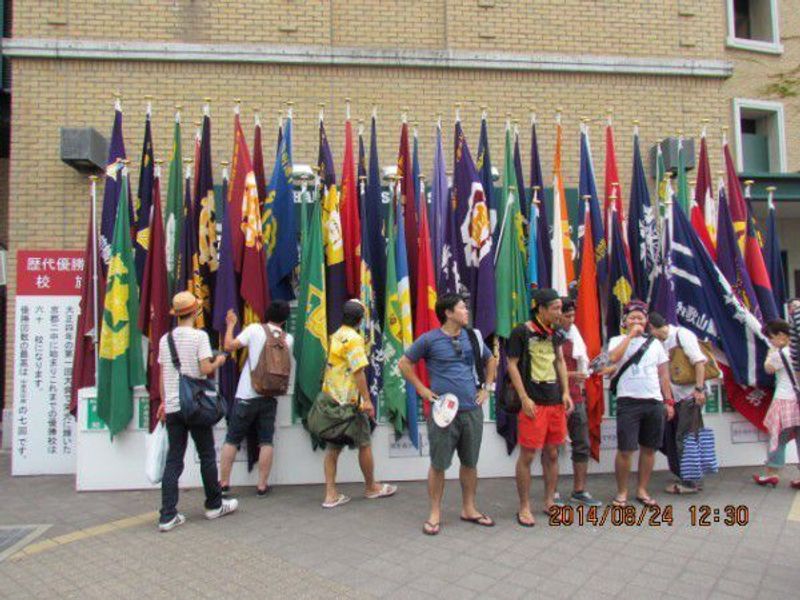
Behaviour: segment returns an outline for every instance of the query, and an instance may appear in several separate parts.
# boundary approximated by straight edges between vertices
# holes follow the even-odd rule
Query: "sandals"
[[[397,492],[398,486],[386,483],[383,483],[380,490],[376,492],[369,494],[365,494],[365,498],[370,499],[370,500],[384,498],[392,496]]]
[[[527,522],[523,521],[519,512],[516,515],[517,521],[519,525],[523,527],[530,528],[534,527],[536,524],[535,518],[531,515],[532,520],[531,522]]]
[[[627,499],[620,499],[619,497],[615,497],[612,501],[612,506],[619,507],[627,507],[628,505]]]
[[[432,523],[429,521],[425,521],[423,525],[422,530],[425,535],[434,536],[440,534],[440,529],[441,523]]]
[[[482,513],[478,516],[474,517],[459,516],[462,521],[485,527],[494,527],[495,523],[492,518],[486,514]]]
[[[641,504],[647,507],[654,507],[658,506],[658,502],[651,497],[647,496],[636,496],[636,500]]]
[[[685,486],[679,483],[671,483],[665,488],[665,492],[671,494],[679,495],[694,494],[698,493],[698,488],[694,488]]]
[[[352,499],[341,492],[334,501],[327,501],[322,503],[322,508],[326,509],[330,509],[346,504]]]

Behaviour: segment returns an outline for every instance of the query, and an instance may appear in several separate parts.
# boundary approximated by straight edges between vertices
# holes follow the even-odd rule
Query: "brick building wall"
[[[505,114],[519,121],[524,162],[529,160],[531,106],[539,114],[539,138],[546,178],[552,167],[555,110],[563,109],[565,182],[569,187],[577,184],[579,118],[589,117],[598,186],[603,189],[603,131],[608,108],[613,109],[618,161],[626,202],[629,186],[633,120],[639,120],[644,152],[658,139],[680,132],[695,138],[707,118],[713,171],[720,168],[720,128],[731,125],[732,97],[763,98],[764,74],[791,68],[800,62],[800,46],[790,32],[800,29],[800,0],[780,3],[785,52],[779,57],[725,49],[726,17],[724,1],[675,0],[659,3],[622,2],[608,3],[569,0],[522,3],[505,0],[379,2],[375,0],[330,1],[274,0],[243,4],[180,0],[53,2],[22,0],[15,3],[13,34],[15,38],[250,44],[325,47],[469,51],[482,56],[493,52],[731,61],[734,77],[627,75],[610,72],[578,73],[507,69],[379,67],[233,62],[187,62],[29,58],[13,58],[13,115],[9,202],[9,331],[13,331],[15,253],[18,249],[44,247],[82,248],[89,213],[88,180],[59,160],[59,127],[91,126],[108,136],[113,118],[113,92],[122,91],[125,139],[135,184],[143,130],[145,95],[153,95],[154,154],[168,160],[175,104],[183,104],[183,154],[190,155],[195,127],[205,96],[211,97],[215,178],[220,176],[219,161],[231,159],[233,98],[242,98],[242,121],[251,141],[254,108],[260,108],[265,131],[265,155],[271,164],[277,116],[287,99],[295,102],[295,162],[313,164],[316,160],[318,102],[326,102],[326,128],[338,168],[341,164],[345,97],[352,98],[352,117],[368,119],[373,106],[378,105],[381,165],[395,163],[401,112],[407,106],[409,121],[419,123],[421,160],[425,174],[431,170],[434,124],[438,114],[443,116],[446,152],[451,152],[454,103],[460,102],[465,132],[476,153],[481,105],[489,106],[491,146],[496,167],[501,170]],[[793,142],[800,133],[798,101],[785,99],[788,170],[800,170],[800,151]],[[5,335],[7,352],[13,357],[13,336]],[[6,383],[7,407],[11,404],[11,376]]]

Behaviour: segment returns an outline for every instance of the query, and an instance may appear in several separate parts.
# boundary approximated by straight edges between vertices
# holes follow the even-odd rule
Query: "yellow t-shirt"
[[[356,330],[348,326],[343,325],[331,336],[327,364],[323,382],[322,391],[329,394],[340,404],[359,404],[359,394],[353,373],[369,365],[364,340]]]

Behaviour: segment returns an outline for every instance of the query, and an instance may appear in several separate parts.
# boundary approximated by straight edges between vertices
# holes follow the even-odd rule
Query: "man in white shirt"
[[[609,340],[608,351],[609,360],[617,366],[617,371],[612,380],[612,388],[616,383],[617,409],[617,440],[618,450],[615,460],[615,470],[618,490],[613,502],[614,506],[626,506],[628,502],[628,483],[633,453],[639,449],[637,501],[646,506],[656,506],[657,502],[649,494],[647,489],[654,465],[656,448],[660,448],[663,440],[664,412],[670,421],[674,416],[673,400],[668,371],[668,357],[661,343],[649,336],[644,335],[647,322],[647,305],[639,301],[631,301],[624,309],[624,324],[627,334],[613,337]]]
[[[695,380],[693,384],[680,384],[670,381],[675,402],[675,417],[667,427],[662,451],[667,455],[671,472],[679,478],[678,482],[671,483],[665,488],[666,493],[681,494],[697,493],[701,486],[700,481],[681,478],[680,466],[685,436],[689,433],[703,427],[702,408],[706,400],[705,373],[706,356],[702,352],[697,336],[687,328],[668,324],[662,315],[652,311],[648,317],[650,333],[663,343],[665,349],[671,359],[678,349],[683,351],[694,369]]]
[[[267,339],[267,331],[273,335],[284,335],[290,357],[292,352],[293,338],[290,334],[283,332],[283,327],[288,320],[290,313],[289,303],[282,301],[272,301],[266,312],[266,324],[255,323],[247,326],[238,336],[234,337],[234,330],[238,320],[234,312],[229,310],[226,320],[227,327],[223,346],[228,353],[247,347],[248,358],[241,372],[237,388],[235,407],[230,417],[228,430],[221,454],[220,467],[220,482],[224,493],[228,493],[232,466],[239,446],[253,423],[257,423],[258,431],[259,449],[257,495],[262,498],[269,492],[268,481],[273,459],[273,441],[277,408],[277,398],[260,396],[253,388],[250,374],[256,367]]]

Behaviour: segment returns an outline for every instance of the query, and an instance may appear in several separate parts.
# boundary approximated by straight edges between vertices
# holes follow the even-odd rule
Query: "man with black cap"
[[[357,420],[359,431],[354,437],[352,447],[358,447],[360,467],[365,478],[365,498],[376,499],[394,495],[398,489],[395,485],[376,482],[374,478],[374,462],[371,446],[371,421],[376,416],[364,370],[369,364],[364,340],[358,329],[365,315],[364,304],[352,298],[343,305],[342,326],[330,337],[328,359],[323,381],[322,392],[341,404],[354,404],[366,416]],[[327,509],[338,507],[350,501],[349,497],[337,491],[336,484],[337,465],[342,446],[328,442],[324,461],[325,497],[322,506]]]
[[[569,393],[568,374],[562,351],[563,335],[557,328],[561,319],[562,299],[554,289],[544,288],[536,291],[530,322],[517,325],[510,335],[507,349],[509,377],[521,402],[521,410],[518,416],[518,436],[520,452],[516,467],[516,477],[519,500],[518,523],[524,527],[533,527],[535,522],[530,503],[531,464],[537,451],[541,450],[545,488],[544,510],[547,514],[553,506],[563,504],[555,496],[558,478],[558,447],[565,442],[567,433],[567,416],[573,411],[573,403]]]

